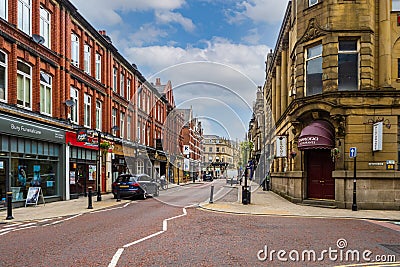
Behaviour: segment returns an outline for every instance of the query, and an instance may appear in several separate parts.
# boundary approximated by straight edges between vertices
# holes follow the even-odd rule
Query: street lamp
[[[178,157],[178,164],[177,162],[178,170],[178,178],[177,185],[181,184],[180,183],[180,179],[179,175],[181,164],[181,162],[180,162]]]

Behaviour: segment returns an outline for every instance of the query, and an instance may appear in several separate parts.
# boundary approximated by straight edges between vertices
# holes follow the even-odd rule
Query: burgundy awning
[[[302,130],[298,139],[298,150],[315,149],[332,149],[335,145],[335,139],[334,128],[329,122],[321,120],[316,120],[307,126]]]

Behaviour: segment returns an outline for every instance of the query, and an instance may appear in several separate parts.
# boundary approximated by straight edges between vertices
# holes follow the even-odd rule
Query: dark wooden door
[[[308,187],[308,198],[327,199],[335,199],[335,182],[332,176],[332,172],[334,169],[334,164],[330,154],[330,150],[324,149],[317,149],[313,150],[306,150],[307,163]]]

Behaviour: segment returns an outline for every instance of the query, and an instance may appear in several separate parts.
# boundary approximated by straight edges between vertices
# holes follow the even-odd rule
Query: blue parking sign
[[[355,158],[357,155],[357,148],[355,147],[351,147],[350,149],[350,153],[349,154],[350,158]]]

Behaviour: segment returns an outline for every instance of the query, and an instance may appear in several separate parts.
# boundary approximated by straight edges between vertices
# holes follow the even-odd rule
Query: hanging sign
[[[285,136],[277,136],[276,141],[276,157],[287,157],[287,137]]]
[[[373,125],[373,151],[378,151],[382,150],[383,128],[383,122],[378,122]]]

